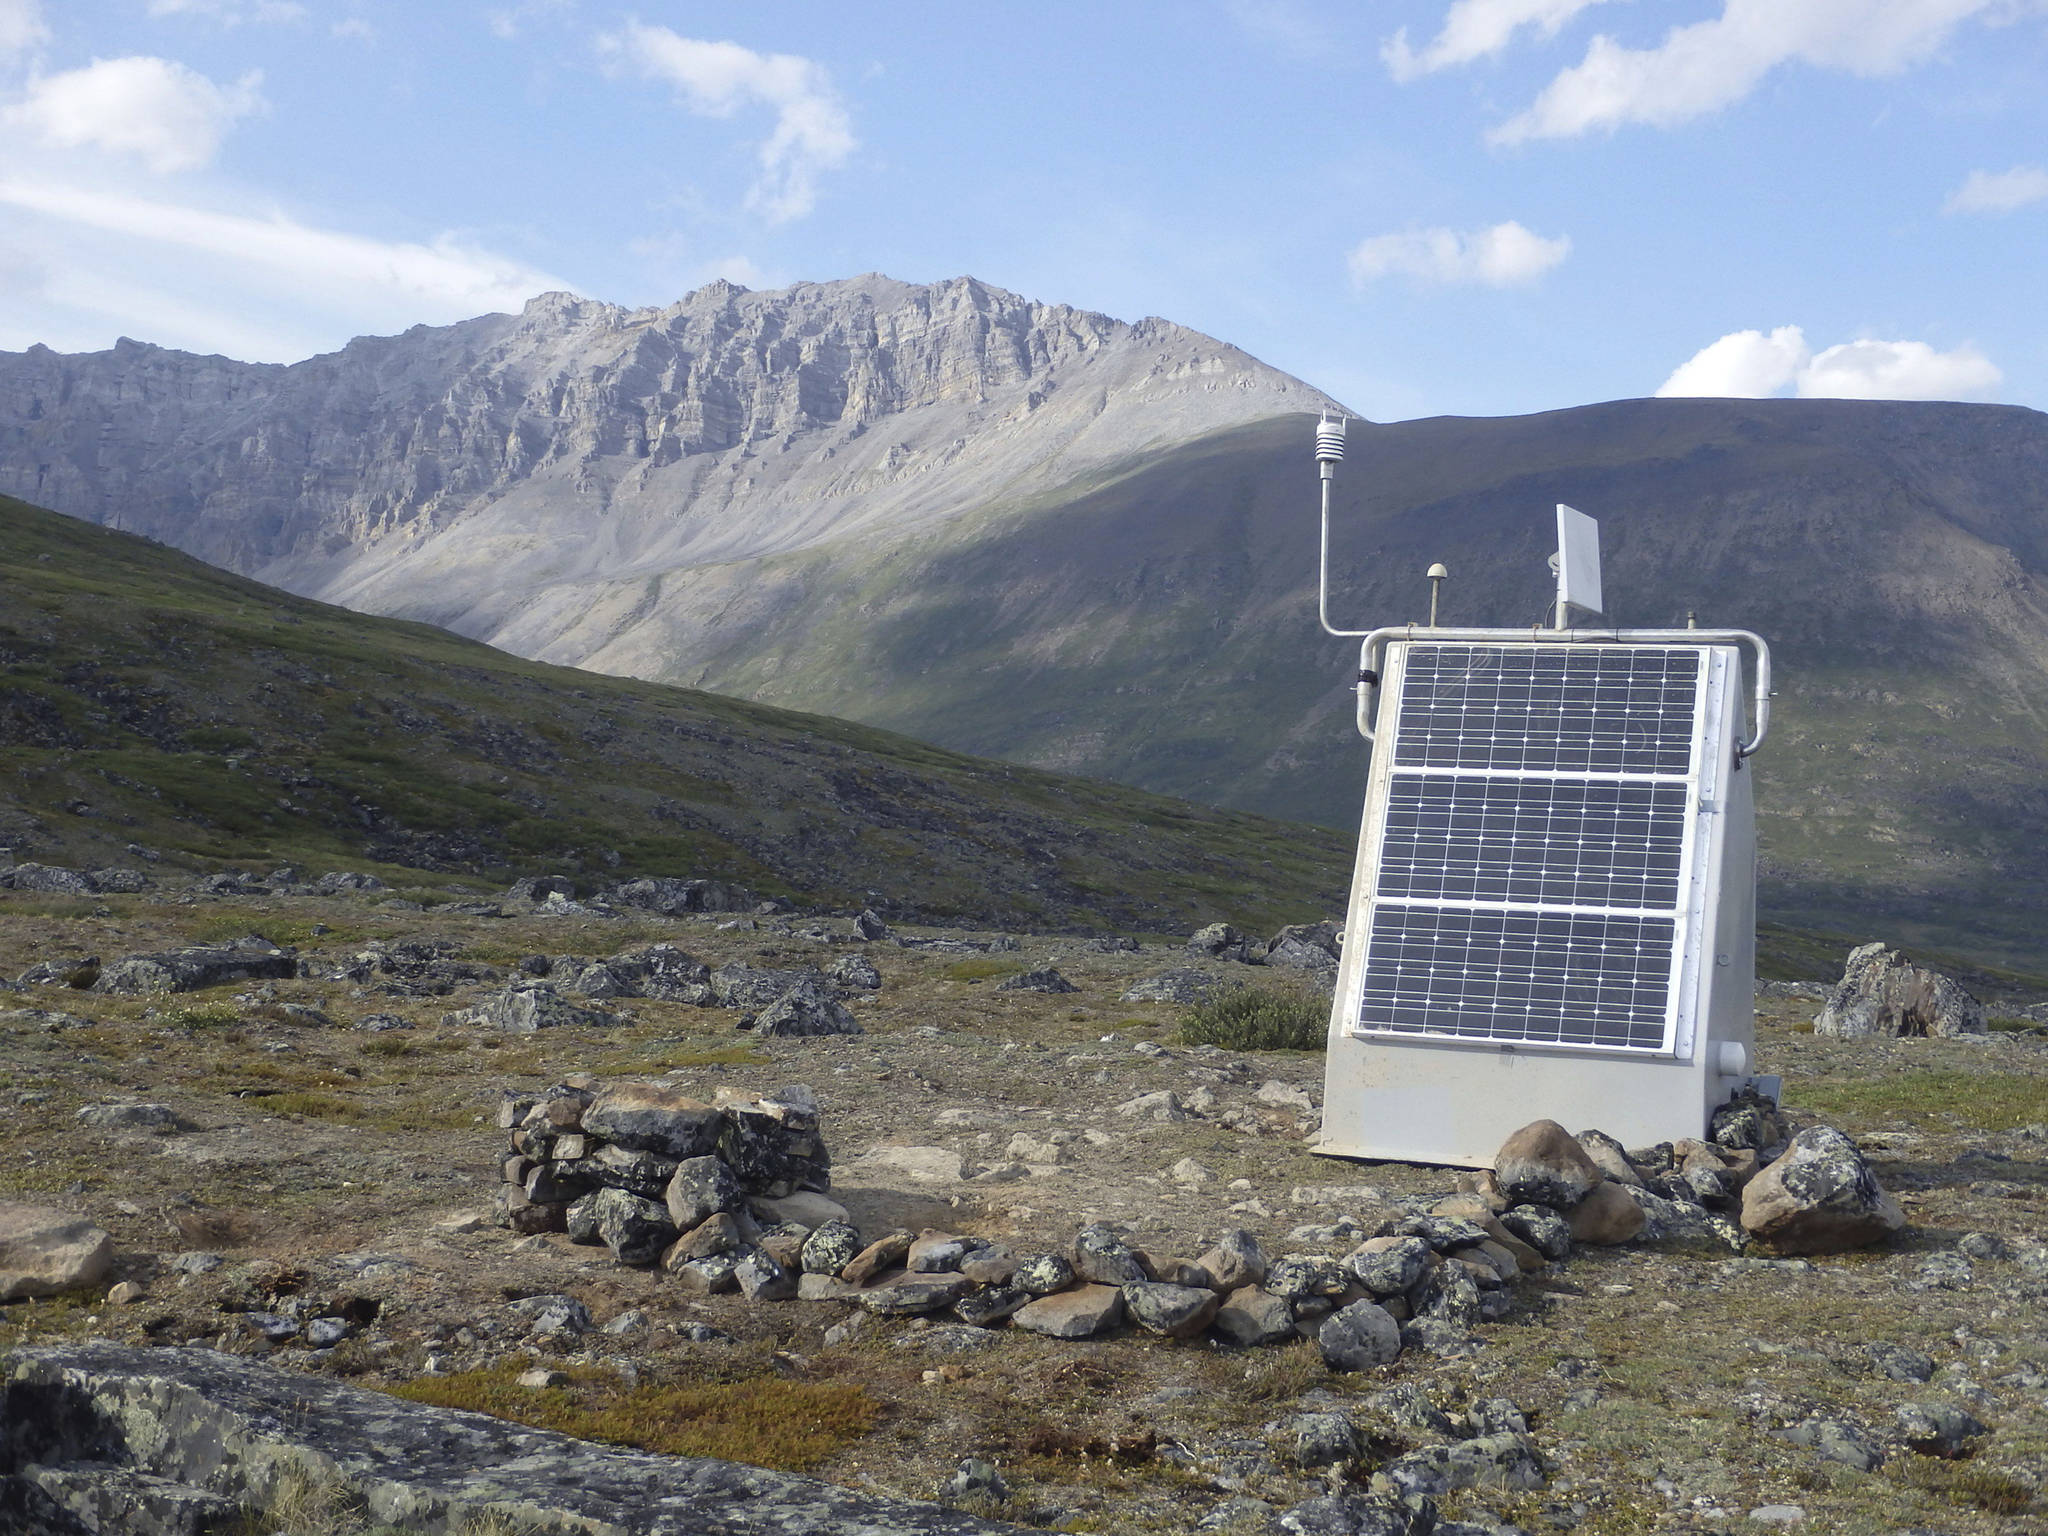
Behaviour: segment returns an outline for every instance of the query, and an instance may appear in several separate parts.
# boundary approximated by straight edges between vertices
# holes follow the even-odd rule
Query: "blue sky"
[[[0,0],[0,348],[100,349],[121,336],[244,358],[289,362],[349,339],[508,307],[553,286],[624,304],[664,304],[717,275],[758,288],[879,271],[917,282],[968,273],[1024,295],[1135,319],[1155,313],[1230,341],[1379,418],[1515,413],[1666,392],[1976,399],[2048,407],[2048,0],[1400,0],[1320,7],[1291,0],[1187,0],[1171,5],[785,3],[745,7],[569,0]]]

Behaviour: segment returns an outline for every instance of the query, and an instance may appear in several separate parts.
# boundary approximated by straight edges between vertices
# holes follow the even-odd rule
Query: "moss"
[[[980,981],[1023,973],[1026,967],[1022,962],[985,957],[968,957],[947,966],[943,974],[949,980],[968,982]]]
[[[1801,1082],[1797,1095],[1799,1106],[1852,1128],[1901,1122],[1922,1125],[1938,1120],[1978,1130],[2007,1131],[2041,1120],[2045,1086],[2040,1076],[1968,1071],[1911,1070],[1865,1080]]]
[[[384,1389],[412,1401],[480,1412],[540,1428],[664,1454],[708,1457],[789,1471],[811,1469],[869,1431],[881,1415],[881,1406],[856,1384],[790,1381],[772,1375],[714,1384],[658,1384],[624,1388],[600,1372],[572,1372],[567,1386],[535,1390],[517,1385],[517,1367],[506,1367],[423,1378]]]

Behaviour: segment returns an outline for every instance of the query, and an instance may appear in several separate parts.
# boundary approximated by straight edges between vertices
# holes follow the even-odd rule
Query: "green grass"
[[[1852,1130],[1904,1123],[1917,1126],[1940,1122],[1986,1131],[2008,1131],[2048,1119],[2048,1076],[1917,1069],[1867,1079],[1844,1081],[1801,1081],[1795,1095],[1801,1106]]]
[[[965,982],[973,982],[1020,974],[1027,968],[1022,962],[986,957],[967,957],[948,965],[942,973],[946,979]]]
[[[670,1455],[709,1457],[787,1471],[808,1471],[869,1431],[880,1415],[881,1406],[858,1385],[834,1381],[800,1382],[769,1375],[702,1385],[646,1385],[625,1389],[597,1370],[572,1371],[567,1386],[535,1390],[517,1386],[518,1365],[422,1378],[384,1389],[407,1400],[473,1411],[583,1438]]]

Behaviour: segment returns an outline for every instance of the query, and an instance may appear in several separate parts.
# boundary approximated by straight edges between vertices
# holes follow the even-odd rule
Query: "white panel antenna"
[[[1556,505],[1558,547],[1555,567],[1557,582],[1556,628],[1567,628],[1571,608],[1594,614],[1604,613],[1598,521],[1562,503]]]

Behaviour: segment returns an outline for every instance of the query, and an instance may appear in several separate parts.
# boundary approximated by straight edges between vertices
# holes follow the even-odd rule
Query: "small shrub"
[[[1913,1457],[1896,1459],[1885,1467],[1885,1472],[1901,1482],[1945,1497],[1953,1504],[1999,1514],[2020,1514],[2029,1508],[2034,1498],[2030,1485],[1991,1469],[1962,1463]]]
[[[1022,973],[1026,967],[1020,962],[989,957],[969,957],[948,965],[943,974],[947,979],[959,981],[980,981]]]
[[[1238,985],[1192,1007],[1181,1027],[1182,1043],[1192,1045],[1210,1044],[1233,1050],[1280,1050],[1319,1051],[1325,1049],[1329,1018],[1328,1005],[1319,997]]]
[[[168,1027],[189,1030],[225,1028],[239,1024],[242,1020],[242,1012],[235,1004],[225,1001],[214,1001],[203,1003],[185,1005],[162,1012],[158,1021]]]

